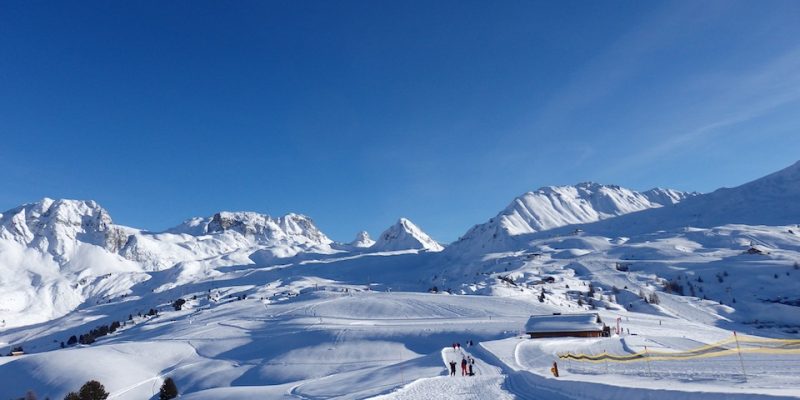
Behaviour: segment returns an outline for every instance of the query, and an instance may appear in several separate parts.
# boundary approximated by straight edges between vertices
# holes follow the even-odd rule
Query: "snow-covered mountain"
[[[444,247],[434,240],[412,222],[405,218],[400,218],[397,222],[382,233],[371,248],[371,250],[380,251],[391,251],[416,249],[436,252],[444,249]]]
[[[97,297],[118,296],[124,294],[131,285],[146,278],[140,265],[124,258],[115,252],[128,241],[126,228],[115,226],[106,210],[93,201],[57,200],[46,198],[38,202],[23,205],[4,212],[0,218],[0,313],[6,326],[23,325],[44,321],[58,317],[72,310],[89,298]]]
[[[368,248],[375,244],[375,242],[369,235],[367,231],[362,231],[357,234],[355,239],[348,244],[354,248]]]
[[[294,242],[311,243],[319,245],[326,245],[333,242],[316,227],[312,220],[307,216],[291,213],[279,218],[273,218],[268,215],[251,212],[219,212],[208,218],[193,218],[169,230],[170,233],[181,233],[196,236],[219,234],[223,234],[227,232],[234,232],[249,238],[260,244],[285,244]]]
[[[268,263],[275,259],[292,257],[300,253],[330,253],[332,241],[316,227],[311,219],[303,215],[291,214],[278,218],[251,212],[221,212],[207,218],[194,218],[166,232],[156,233],[115,225],[108,212],[94,201],[44,199],[38,202],[23,205],[0,214],[0,295],[0,308],[11,324],[26,324],[51,319],[70,311],[88,299],[114,297],[128,293],[132,285],[148,277],[147,272],[177,267],[176,277],[186,275],[185,267],[201,261],[205,268],[241,264]]]
[[[659,230],[693,227],[714,227],[728,224],[769,225],[775,226],[800,224],[800,161],[782,170],[733,188],[722,188],[710,193],[691,197],[674,205],[645,211],[588,225],[582,228],[595,232],[607,234],[615,233],[629,235],[652,232]]]
[[[514,236],[548,230],[564,226],[593,222],[648,209],[661,207],[678,203],[698,194],[668,189],[655,188],[644,192],[639,192],[617,186],[588,182],[570,186],[549,186],[521,195],[495,217],[483,224],[476,225],[460,238],[455,247],[463,251],[463,247],[501,248],[506,244],[514,240]]]
[[[93,201],[86,201],[44,198],[40,201],[23,205],[0,214],[0,239],[9,240],[51,255],[59,262],[68,262],[81,243],[99,246],[114,252],[123,246],[127,240],[125,233],[114,226],[108,212]]]

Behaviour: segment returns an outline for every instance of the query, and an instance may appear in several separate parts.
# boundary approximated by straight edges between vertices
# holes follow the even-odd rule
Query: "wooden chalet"
[[[605,326],[597,313],[582,313],[578,314],[567,314],[535,315],[531,316],[525,326],[525,331],[532,338],[575,337],[599,337],[608,336],[610,332],[609,328]]]

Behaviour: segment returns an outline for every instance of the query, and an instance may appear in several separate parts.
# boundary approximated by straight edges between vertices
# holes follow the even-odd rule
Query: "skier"
[[[467,374],[467,362],[466,358],[462,358],[461,366],[462,372],[462,376],[466,376]]]
[[[451,376],[455,376],[456,370],[456,362],[451,360],[449,363],[450,367],[450,374]]]
[[[469,376],[474,376],[474,372],[473,369],[475,362],[475,360],[470,356],[468,357],[469,367]]]

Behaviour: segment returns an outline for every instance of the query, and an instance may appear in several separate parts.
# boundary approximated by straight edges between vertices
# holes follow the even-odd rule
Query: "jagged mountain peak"
[[[444,249],[441,245],[430,237],[420,228],[407,218],[400,218],[395,224],[391,226],[382,233],[371,248],[375,250],[384,251],[407,250],[412,249],[432,251],[440,251]]]
[[[356,248],[368,248],[375,244],[375,242],[369,235],[368,231],[360,231],[355,238],[349,245]]]
[[[504,210],[484,224],[474,225],[457,243],[484,248],[488,245],[492,248],[501,247],[518,235],[542,231],[569,225],[589,223],[652,208],[656,208],[677,203],[697,194],[658,188],[640,192],[615,185],[608,185],[591,182],[583,182],[575,185],[559,186],[546,186],[517,197]]]
[[[310,217],[300,214],[290,213],[278,218],[274,218],[268,215],[255,212],[239,212],[222,211],[215,213],[212,217],[202,218],[197,217],[188,220],[180,225],[169,230],[170,233],[182,233],[196,236],[212,234],[220,234],[228,232],[236,232],[247,237],[251,237],[260,242],[280,242],[298,239],[318,244],[329,244],[333,242],[318,229]]]
[[[22,205],[3,213],[0,219],[0,238],[13,241],[50,254],[58,260],[66,261],[79,242],[108,247],[115,238],[115,230],[109,213],[93,200],[81,200],[44,198],[39,201]]]

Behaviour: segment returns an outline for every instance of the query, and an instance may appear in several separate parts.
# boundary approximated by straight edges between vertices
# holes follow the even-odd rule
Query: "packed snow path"
[[[419,379],[390,394],[375,398],[382,400],[396,400],[441,399],[445,400],[454,399],[496,399],[503,400],[516,398],[502,388],[505,378],[499,368],[489,365],[471,355],[465,348],[445,347],[441,352],[442,363],[445,367],[444,376]],[[463,376],[461,369],[462,360],[474,358],[473,376]],[[450,362],[454,362],[456,366],[456,376],[450,376]]]

